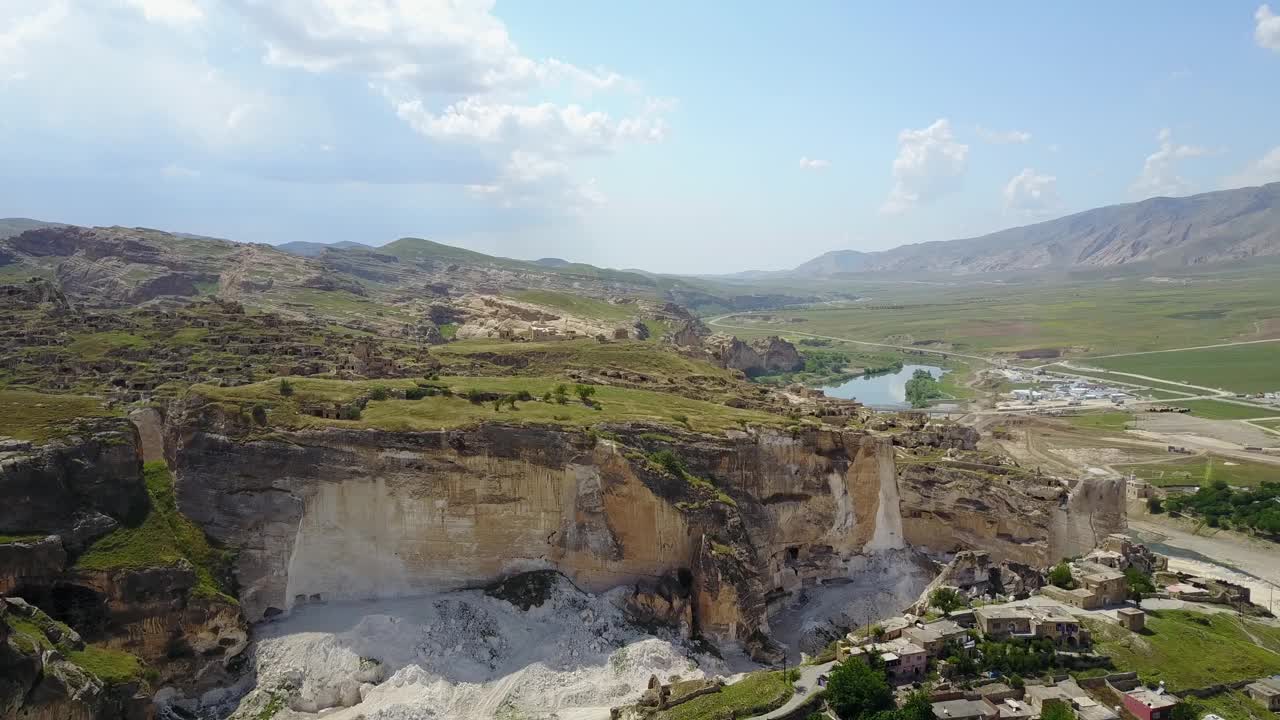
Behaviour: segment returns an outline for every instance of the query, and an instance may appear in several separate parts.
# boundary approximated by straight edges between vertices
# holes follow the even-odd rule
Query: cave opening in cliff
[[[108,624],[108,615],[105,599],[92,589],[76,585],[57,585],[52,587],[44,586],[25,586],[15,589],[12,594],[41,609],[51,617],[76,629],[80,634],[88,636],[104,631]]]

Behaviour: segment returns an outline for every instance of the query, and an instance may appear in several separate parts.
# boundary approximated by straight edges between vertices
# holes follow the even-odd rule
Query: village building
[[[936,658],[942,655],[949,640],[963,643],[969,640],[967,629],[952,620],[940,620],[930,623],[913,625],[902,630],[901,635],[923,647],[931,658]]]
[[[1140,609],[1127,607],[1117,610],[1117,621],[1123,627],[1133,632],[1141,632],[1145,627],[1145,623],[1146,613]]]
[[[1123,706],[1139,720],[1167,720],[1171,718],[1174,706],[1179,702],[1179,698],[1165,691],[1163,687],[1155,690],[1144,687],[1139,687],[1122,694]]]
[[[924,648],[904,638],[899,638],[883,642],[876,642],[857,644],[857,638],[850,637],[837,645],[837,659],[843,661],[850,657],[877,655],[884,664],[884,668],[889,681],[896,685],[905,684],[923,679],[927,671],[928,655]]]
[[[1246,691],[1251,698],[1272,712],[1280,712],[1280,675],[1274,675],[1259,680],[1246,686]]]
[[[932,703],[933,715],[939,720],[990,720],[999,717],[999,713],[991,703],[981,700],[957,699]]]
[[[1077,619],[1060,607],[1035,605],[1000,605],[981,607],[975,610],[978,628],[986,638],[995,640],[1048,638],[1057,644],[1072,647],[1087,645],[1090,641],[1088,632]]]

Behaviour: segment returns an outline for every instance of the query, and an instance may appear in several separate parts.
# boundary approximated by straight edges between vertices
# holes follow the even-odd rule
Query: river
[[[924,369],[937,378],[950,371],[935,366],[919,365],[904,365],[900,371],[880,374],[872,376],[859,376],[839,384],[822,388],[828,396],[837,398],[854,399],[870,407],[889,409],[908,409],[911,405],[906,401],[905,386],[916,370]]]

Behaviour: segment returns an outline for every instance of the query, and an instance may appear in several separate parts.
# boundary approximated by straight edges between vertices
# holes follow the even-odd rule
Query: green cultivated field
[[[1216,480],[1222,480],[1233,486],[1242,487],[1254,487],[1265,481],[1280,481],[1280,465],[1252,462],[1233,458],[1229,459],[1213,456],[1198,456],[1178,459],[1166,462],[1114,465],[1115,470],[1126,473],[1131,472],[1138,478],[1158,486],[1179,485],[1204,485]]]
[[[907,339],[893,344],[940,342],[951,344],[957,352],[1002,353],[1051,348],[1072,356],[1166,349],[1259,338],[1260,328],[1273,327],[1280,316],[1280,294],[1274,290],[1280,279],[1280,266],[1269,265],[1245,270],[1202,274],[1172,282],[1153,282],[1136,277],[1053,283],[1036,281],[953,285],[954,280],[937,284],[873,282],[854,277],[839,289],[865,295],[867,300],[842,307],[778,310],[767,313],[784,321],[772,323],[772,332],[794,330],[874,342]],[[733,325],[746,325],[742,315],[725,321]],[[756,325],[768,329],[771,325],[757,320]]]
[[[1187,401],[1170,401],[1175,405],[1189,408],[1194,416],[1209,419],[1235,420],[1271,417],[1280,414],[1277,410],[1260,407],[1256,408],[1243,405],[1215,400],[1191,400]]]
[[[1159,353],[1087,360],[1089,364],[1111,370],[1140,374],[1176,382],[1182,382],[1243,393],[1266,392],[1280,390],[1280,342],[1196,350]]]

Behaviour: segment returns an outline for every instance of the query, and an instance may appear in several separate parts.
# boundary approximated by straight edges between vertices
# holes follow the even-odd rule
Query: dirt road
[[[1250,538],[1224,531],[1211,535],[1193,534],[1191,523],[1164,516],[1139,515],[1131,511],[1129,521],[1130,534],[1135,535],[1155,551],[1170,557],[1170,569],[1230,581],[1250,588],[1253,602],[1265,607],[1271,604],[1273,612],[1280,610],[1280,593],[1274,592],[1280,584],[1280,546],[1267,541]]]

